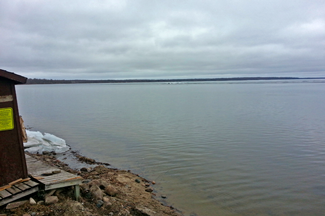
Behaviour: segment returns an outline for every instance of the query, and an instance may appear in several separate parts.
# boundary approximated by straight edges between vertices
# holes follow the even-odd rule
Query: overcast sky
[[[319,0],[169,0],[42,0],[0,0],[0,68],[17,73],[30,78],[85,79],[168,78],[220,77],[231,76],[325,76],[325,0]]]

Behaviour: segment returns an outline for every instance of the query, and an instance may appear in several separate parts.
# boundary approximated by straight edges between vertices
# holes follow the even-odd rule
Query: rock
[[[86,183],[84,183],[80,185],[80,187],[83,191],[88,192],[90,188],[90,185]]]
[[[42,200],[40,201],[39,202],[38,200],[37,205],[43,205],[44,203],[44,201]]]
[[[111,185],[108,185],[105,189],[105,193],[111,196],[115,196],[120,192],[118,190]]]
[[[59,196],[62,194],[60,194],[63,190],[63,188],[59,188],[61,189],[56,189],[55,194],[54,192],[55,196],[58,196],[60,198]]]
[[[91,174],[93,175],[97,175],[100,174],[96,171],[92,171]]]
[[[102,190],[96,185],[91,185],[90,190],[91,193],[93,197],[97,200],[101,200],[103,199],[103,195],[104,195]]]
[[[142,182],[138,179],[135,179],[136,184],[137,183],[138,183]]]
[[[152,181],[152,184],[156,184],[156,182],[154,181]]]
[[[89,158],[85,158],[85,162],[88,163],[92,164],[96,162],[94,159]]]
[[[104,189],[105,188],[110,185],[109,184],[106,180],[101,179],[100,182],[100,188]]]
[[[102,179],[98,179],[100,180],[94,180],[89,184],[93,185],[97,185],[100,189],[104,189],[110,184],[108,182]]]
[[[50,192],[45,195],[45,197],[51,196],[57,191],[55,190],[51,190]]]
[[[153,192],[153,189],[149,187],[150,188],[146,188],[145,191],[148,192]]]
[[[74,212],[84,211],[84,208],[82,204],[76,201],[73,201],[69,203],[69,208]]]
[[[82,181],[82,183],[87,184],[91,182],[91,180],[90,179],[86,179]]]
[[[166,199],[167,197],[165,195],[161,195],[161,198]]]
[[[36,205],[36,201],[31,197],[30,196],[29,203],[32,205]]]
[[[100,185],[100,181],[98,180],[93,180],[89,183],[90,187],[94,185],[99,187]]]
[[[145,183],[145,187],[149,187],[151,185],[149,183]]]
[[[49,204],[47,205],[57,203],[59,201],[57,196],[48,196],[46,197],[45,198],[45,204]]]
[[[85,167],[84,167],[79,170],[83,172],[88,172],[88,169]]]
[[[24,200],[26,201],[21,201],[9,203],[6,207],[6,209],[9,209],[7,210],[12,209],[13,209],[18,207],[26,203],[28,201]]]
[[[51,174],[56,174],[61,173],[61,170],[56,170],[51,172],[53,173]]]
[[[51,172],[46,172],[41,174],[43,176],[49,176],[54,174]]]
[[[105,174],[109,177],[111,177],[115,175],[115,173],[113,172],[108,172]]]
[[[84,162],[88,164],[94,164],[96,161],[93,159],[88,158],[83,156],[78,155],[74,155],[79,159],[77,160]]]
[[[26,213],[27,214],[23,214],[23,216],[32,216],[30,214]]]
[[[94,166],[94,170],[98,172],[99,173],[105,173],[109,171],[108,168],[102,165],[100,165],[95,167]]]
[[[101,208],[103,206],[104,202],[102,200],[98,200],[96,204],[97,208]]]
[[[92,198],[92,194],[89,192],[88,192],[84,194],[84,197],[87,199],[91,199]]]
[[[113,204],[109,201],[111,200],[107,197],[103,197],[104,205],[106,206],[110,206]]]
[[[136,215],[140,215],[153,216],[157,215],[156,212],[146,207],[137,207],[133,210],[136,212]]]

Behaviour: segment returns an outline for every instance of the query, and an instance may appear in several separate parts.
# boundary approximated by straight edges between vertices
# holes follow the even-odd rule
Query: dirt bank
[[[44,155],[34,154],[29,155],[33,157],[69,172],[82,176],[84,180],[81,186],[81,196],[78,202],[74,200],[73,188],[69,187],[62,189],[55,190],[44,193],[37,193],[30,197],[23,198],[27,201],[18,207],[11,209],[6,209],[6,205],[0,208],[0,214],[8,215],[54,215],[67,216],[74,215],[78,216],[103,215],[111,216],[118,215],[163,216],[171,215],[172,216],[179,216],[182,214],[172,207],[164,205],[155,199],[155,195],[151,186],[156,183],[147,180],[137,175],[127,171],[110,168],[106,164],[102,164],[87,158],[77,155],[75,156],[84,162],[89,162],[98,166],[90,167],[85,167],[79,170],[72,169],[66,164],[58,160],[53,154],[48,153]]]

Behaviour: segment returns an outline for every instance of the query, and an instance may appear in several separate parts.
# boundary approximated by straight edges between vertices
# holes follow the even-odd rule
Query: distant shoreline
[[[199,82],[206,81],[204,82],[215,81],[245,81],[268,80],[294,80],[317,79],[325,79],[325,77],[308,77],[304,78],[298,77],[234,77],[232,78],[195,78],[173,79],[130,79],[108,80],[77,80],[79,79],[71,80],[67,80],[45,79],[40,79],[32,78],[28,79],[26,84],[72,84],[93,83],[142,83],[171,82]]]

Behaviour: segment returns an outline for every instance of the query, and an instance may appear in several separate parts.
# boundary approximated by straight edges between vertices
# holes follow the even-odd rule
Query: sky
[[[0,0],[0,68],[31,78],[64,79],[131,79],[154,78],[203,78],[257,76],[287,76],[304,77],[325,76],[325,0],[319,0],[185,0],[80,0],[76,1],[66,0]]]

